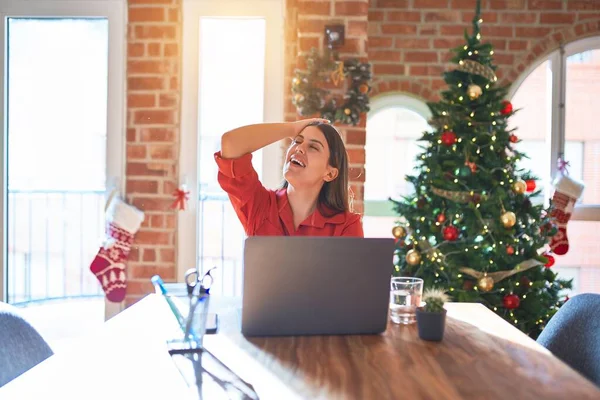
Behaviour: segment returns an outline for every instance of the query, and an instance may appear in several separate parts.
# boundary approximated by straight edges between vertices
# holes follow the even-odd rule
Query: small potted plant
[[[441,341],[444,335],[446,316],[447,311],[444,307],[444,304],[450,299],[443,290],[434,288],[426,290],[423,296],[423,300],[426,304],[422,307],[417,308],[416,315],[419,337],[424,340],[433,341]]]

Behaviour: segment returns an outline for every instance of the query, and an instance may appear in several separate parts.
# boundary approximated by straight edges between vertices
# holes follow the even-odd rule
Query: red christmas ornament
[[[481,195],[477,193],[475,193],[469,197],[471,197],[471,202],[478,203],[481,201]]]
[[[570,299],[568,295],[565,297],[564,303],[565,301],[565,303]]]
[[[545,256],[548,260],[545,265],[546,268],[548,268],[552,267],[555,263],[555,259],[552,255],[546,254]]]
[[[542,234],[546,234],[552,227],[553,226],[551,222],[547,222],[540,227],[540,231]],[[544,217],[545,219],[546,215],[542,215],[542,213],[541,214],[543,219]]]
[[[518,308],[520,304],[520,300],[518,296],[514,294],[508,294],[510,295],[506,295],[503,299],[503,304],[506,309],[514,309]]]
[[[506,253],[509,255],[513,255],[515,251],[513,246],[510,246],[510,245],[506,247]]]
[[[459,230],[455,227],[451,225],[446,227],[445,227],[442,232],[443,234],[444,240],[449,241],[454,241],[458,239],[459,234]]]
[[[518,137],[516,135],[512,134],[511,134],[509,138],[510,142],[512,143],[516,143],[518,141]]]
[[[500,113],[503,115],[506,115],[511,113],[513,111],[513,107],[511,103],[509,101],[505,100],[501,102],[502,106]]]
[[[438,214],[437,218],[437,222],[441,223],[445,222],[446,218],[446,217],[443,213],[439,213],[441,214]]]
[[[467,291],[469,291],[473,290],[474,286],[474,285],[473,281],[468,280],[463,283],[463,289]]]
[[[441,138],[442,143],[446,146],[450,146],[457,142],[456,134],[454,132],[450,131],[445,131],[447,132],[442,133]]]
[[[536,185],[535,180],[530,179],[525,181],[526,185],[526,188],[527,192],[532,192],[536,189]]]

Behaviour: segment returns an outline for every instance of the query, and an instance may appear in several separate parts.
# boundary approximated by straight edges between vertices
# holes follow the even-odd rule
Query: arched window
[[[574,278],[574,292],[600,292],[600,254],[596,249],[597,238],[596,234],[600,229],[600,125],[597,119],[600,100],[600,36],[574,42],[542,59],[513,84],[510,96],[515,109],[521,109],[510,120],[511,127],[518,129],[514,132],[522,141],[515,146],[530,158],[521,161],[521,166],[529,169],[541,179],[536,183],[544,190],[537,202],[547,202],[554,192],[553,180],[557,175],[557,161],[560,156],[570,163],[568,170],[570,176],[584,182],[586,187],[576,207],[566,229],[570,247],[566,255],[556,257],[556,266],[561,276]]]
[[[366,237],[389,237],[394,220],[398,218],[393,211],[388,199],[410,194],[414,189],[410,183],[405,181],[405,175],[413,173],[417,155],[420,151],[418,140],[424,131],[432,129],[427,122],[431,115],[429,109],[425,103],[410,96],[397,94],[379,96],[371,101],[371,109],[367,118],[367,136],[365,148],[366,158],[365,166],[366,178],[364,189],[365,213],[363,221]]]

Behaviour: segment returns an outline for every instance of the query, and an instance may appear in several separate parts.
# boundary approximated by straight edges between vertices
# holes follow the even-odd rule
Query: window
[[[0,300],[34,309],[35,321],[44,326],[43,333],[50,339],[68,336],[91,321],[95,324],[105,319],[104,296],[99,283],[89,268],[104,232],[104,207],[107,189],[124,181],[124,97],[126,0],[92,0],[79,2],[56,0],[3,0],[0,5],[0,114],[5,152],[0,156],[2,197],[0,221],[3,225]],[[95,303],[94,311],[67,328],[52,328],[51,321],[75,300],[84,298]]]
[[[277,122],[283,120],[283,0],[183,0],[184,28],[182,129],[181,180],[188,183],[191,201],[187,210],[179,214],[179,279],[187,269],[198,265],[202,271],[217,266],[216,287],[213,292],[240,296],[242,284],[242,253],[245,234],[227,196],[217,183],[217,168],[213,155],[220,147],[220,136],[226,131],[243,125],[265,122]],[[266,187],[275,188],[281,181],[280,143],[276,143],[253,154],[253,164]]]
[[[431,114],[426,104],[409,96],[395,94],[377,97],[371,101],[371,109],[367,119],[367,139],[365,147],[366,157],[365,167],[366,177],[364,190],[365,202],[365,214],[363,220],[365,236],[370,237],[389,237],[393,223],[398,217],[394,212],[389,198],[398,198],[402,196],[411,194],[414,190],[411,184],[404,179],[406,175],[413,174],[417,155],[421,152],[419,140],[424,131],[433,131],[427,122]]]
[[[523,141],[515,145],[517,149],[526,153],[530,159],[521,161],[521,166],[528,168],[539,177],[538,186],[543,189],[543,195],[537,199],[538,203],[547,202],[554,192],[553,178],[557,176],[557,160],[561,156],[570,163],[568,170],[570,176],[585,183],[585,189],[575,208],[567,229],[570,248],[566,255],[556,257],[555,267],[564,278],[574,278],[574,293],[587,292],[600,292],[600,258],[595,250],[596,242],[595,234],[600,228],[600,166],[597,161],[600,157],[600,131],[595,120],[600,101],[597,95],[600,91],[600,38],[596,37],[573,42],[542,60],[512,86],[511,100],[514,108],[521,109],[510,121],[511,127],[517,128],[516,135]]]

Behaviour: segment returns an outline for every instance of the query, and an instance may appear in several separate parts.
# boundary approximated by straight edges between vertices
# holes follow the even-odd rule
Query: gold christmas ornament
[[[406,229],[402,226],[395,226],[392,230],[392,232],[393,236],[397,239],[399,239],[405,236],[406,234]]]
[[[406,257],[406,262],[410,265],[414,266],[419,264],[421,261],[421,255],[417,250],[413,249],[412,249],[407,252]]]
[[[467,94],[471,100],[474,100],[478,98],[482,95],[482,89],[479,85],[472,84],[468,86],[467,90]]]
[[[512,228],[516,223],[516,215],[511,211],[509,211],[504,213],[501,217],[501,221],[504,227],[508,229],[508,228]]]
[[[351,113],[351,109],[347,108],[344,110],[344,112],[346,115],[350,115]]]
[[[362,84],[359,86],[359,90],[362,94],[366,94],[369,90],[369,86],[366,84]]]
[[[489,276],[484,276],[479,279],[477,284],[478,284],[479,289],[484,292],[488,292],[492,290],[494,285],[494,279]]]
[[[513,191],[518,194],[524,194],[526,191],[527,187],[526,182],[525,182],[522,180],[518,180],[513,183]]]

